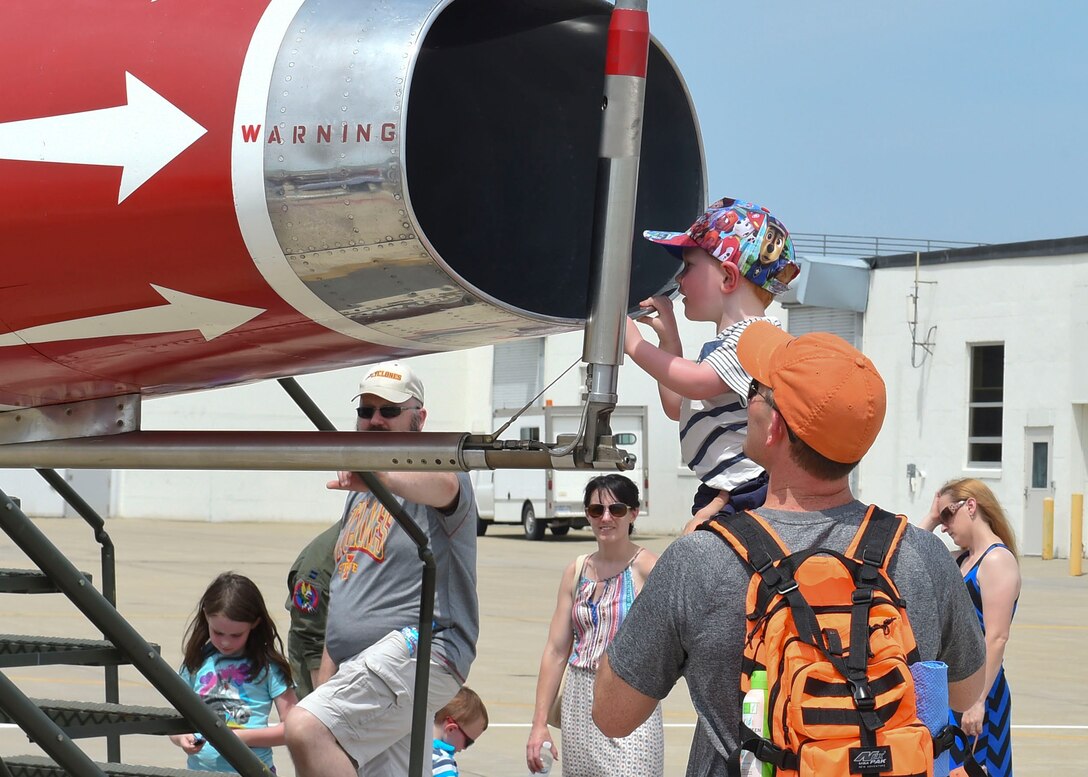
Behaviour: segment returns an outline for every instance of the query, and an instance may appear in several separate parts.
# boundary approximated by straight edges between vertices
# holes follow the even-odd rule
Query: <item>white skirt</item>
[[[664,746],[662,714],[660,703],[643,724],[626,738],[611,738],[604,735],[592,721],[593,692],[595,676],[593,671],[568,666],[562,702],[562,744],[559,761],[562,777],[664,777]]]

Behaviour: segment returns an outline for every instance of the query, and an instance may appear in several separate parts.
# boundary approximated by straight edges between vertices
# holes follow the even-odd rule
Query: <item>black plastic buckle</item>
[[[861,604],[870,603],[873,598],[873,590],[870,588],[856,588],[852,594],[852,600],[854,604]]]
[[[762,763],[769,763],[783,769],[783,757],[786,751],[782,748],[775,745],[770,741],[766,739],[760,739],[757,744],[753,752],[756,760]]]
[[[851,684],[853,698],[857,709],[861,711],[871,711],[876,709],[876,702],[866,681],[847,680]]]
[[[934,755],[939,755],[947,751],[954,745],[956,737],[956,727],[947,724],[938,734],[933,737]]]

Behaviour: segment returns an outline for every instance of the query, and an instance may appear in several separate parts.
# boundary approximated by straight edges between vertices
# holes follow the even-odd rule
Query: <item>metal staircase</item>
[[[101,518],[54,470],[37,470],[93,529],[102,550],[102,593],[91,584],[91,576],[76,569],[21,510],[17,502],[0,491],[0,526],[39,568],[33,570],[0,569],[0,594],[65,594],[105,637],[101,640],[10,634],[0,635],[0,723],[16,723],[47,756],[0,756],[0,777],[51,777],[64,774],[79,777],[195,777],[212,773],[121,763],[120,736],[127,734],[164,735],[200,731],[244,777],[267,777],[273,773],[242,743],[161,658],[158,646],[145,641],[117,611],[113,547]],[[3,671],[9,668],[56,665],[60,664],[102,667],[104,671],[105,702],[34,699],[27,697]],[[121,705],[118,698],[118,665],[133,664],[172,706],[167,708]],[[74,743],[76,739],[106,737],[108,763],[96,763]]]

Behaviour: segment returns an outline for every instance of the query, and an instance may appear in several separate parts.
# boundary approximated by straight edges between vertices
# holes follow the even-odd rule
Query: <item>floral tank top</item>
[[[583,574],[578,583],[572,607],[572,623],[574,635],[573,651],[567,663],[573,667],[596,671],[600,660],[619,628],[636,596],[635,584],[631,566],[641,549],[630,559],[622,571],[611,577],[603,580],[591,580]]]

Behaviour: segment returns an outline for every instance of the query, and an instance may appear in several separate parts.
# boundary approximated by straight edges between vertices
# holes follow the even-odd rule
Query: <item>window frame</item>
[[[967,448],[966,453],[967,467],[975,469],[1001,470],[1003,460],[1005,365],[1005,342],[968,343],[969,350],[967,392]],[[977,360],[981,358],[981,349],[1001,348],[1001,370],[1000,401],[975,401],[974,397],[977,390],[992,389],[996,387],[976,385]],[[972,435],[975,410],[985,410],[996,408],[1000,410],[1000,424],[1001,432],[999,436]],[[973,454],[975,445],[994,445],[998,445],[998,456],[996,460],[975,458]]]

